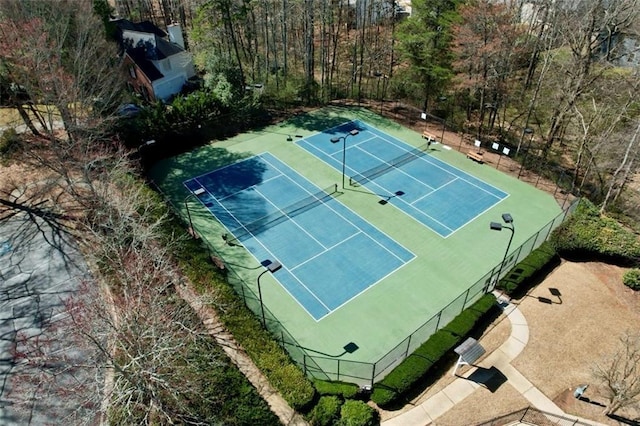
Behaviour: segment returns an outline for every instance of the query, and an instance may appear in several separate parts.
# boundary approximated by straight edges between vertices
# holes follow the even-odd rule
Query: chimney
[[[174,23],[167,26],[167,31],[169,35],[169,40],[179,46],[183,49],[185,49],[185,46],[182,32],[180,24]]]

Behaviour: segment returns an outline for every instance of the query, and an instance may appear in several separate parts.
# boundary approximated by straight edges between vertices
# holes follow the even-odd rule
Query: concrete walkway
[[[425,401],[411,409],[382,423],[385,426],[416,426],[429,424],[469,396],[497,373],[501,373],[511,385],[527,399],[533,407],[544,412],[569,419],[565,422],[555,417],[551,419],[561,425],[573,425],[576,419],[584,424],[597,426],[604,425],[593,421],[566,414],[553,401],[548,398],[509,363],[520,354],[525,347],[529,339],[529,329],[526,319],[520,311],[517,306],[503,299],[500,294],[495,293],[505,314],[511,324],[511,333],[508,339],[496,350],[488,355],[476,366],[468,371],[442,390]]]

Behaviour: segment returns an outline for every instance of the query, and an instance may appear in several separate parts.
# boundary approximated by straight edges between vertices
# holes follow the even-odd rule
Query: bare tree
[[[479,111],[478,128],[479,137],[487,110],[489,117],[489,127],[493,126],[498,109],[508,95],[508,81],[515,69],[514,63],[522,53],[522,48],[516,43],[522,32],[515,24],[514,10],[503,4],[497,4],[481,0],[462,7],[460,14],[463,21],[454,27],[454,43],[453,51],[456,56],[453,66],[459,73],[455,81],[458,88],[467,91]],[[467,111],[468,119],[471,119],[471,103]]]
[[[593,376],[602,386],[602,391],[603,395],[606,399],[606,407],[603,414],[612,415],[621,409],[638,403],[640,396],[640,334],[628,332],[620,337],[620,343],[618,349],[612,354],[593,366]]]
[[[568,47],[570,54],[569,59],[564,62],[564,67],[556,74],[560,79],[555,83],[559,86],[553,89],[554,96],[552,110],[550,116],[550,121],[543,148],[543,157],[546,158],[554,143],[561,139],[571,118],[574,106],[586,94],[593,89],[597,81],[601,79],[607,67],[607,63],[600,63],[594,66],[603,42],[600,35],[607,33],[607,29],[615,27],[619,31],[623,31],[632,24],[638,13],[638,0],[625,0],[620,2],[610,3],[600,0],[589,0],[573,3],[563,3],[561,7],[557,7],[553,12],[558,14],[556,21],[558,25],[554,30],[559,32],[563,45]]]
[[[116,46],[106,40],[100,18],[94,14],[91,0],[47,2],[25,2],[13,0],[1,0],[0,5],[0,65],[5,76],[22,90],[32,104],[41,105],[35,118],[43,131],[53,140],[56,127],[64,127],[67,137],[73,139],[78,132],[97,131],[105,124],[105,115],[114,112],[122,94],[123,81],[116,53]]]

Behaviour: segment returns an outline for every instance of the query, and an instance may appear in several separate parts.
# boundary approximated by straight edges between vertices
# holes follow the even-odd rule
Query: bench
[[[467,158],[469,158],[482,164],[483,163],[484,163],[483,157],[483,153],[474,150],[470,150],[467,154]]]
[[[429,140],[427,141],[435,142],[437,141],[435,136],[431,134],[427,131],[423,131],[422,136],[422,138]]]

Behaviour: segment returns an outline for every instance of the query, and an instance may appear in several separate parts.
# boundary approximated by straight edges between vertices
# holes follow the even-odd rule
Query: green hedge
[[[634,290],[640,290],[640,269],[635,268],[626,272],[623,277],[623,283],[627,286]]]
[[[9,154],[16,149],[20,142],[20,135],[12,128],[10,128],[0,132],[0,156],[5,156]]]
[[[378,412],[364,402],[356,400],[347,400],[342,406],[340,414],[340,419],[337,425],[340,426],[374,426],[380,423]]]
[[[498,282],[497,287],[506,293],[512,295],[518,291],[524,283],[527,283],[533,277],[553,263],[559,261],[559,257],[555,249],[554,245],[547,241],[533,251],[524,259],[519,263],[503,278]]]
[[[374,385],[371,399],[381,407],[388,406],[394,403],[428,373],[431,368],[435,364],[462,341],[474,327],[477,322],[495,306],[495,297],[491,294],[486,294],[470,307],[461,313],[445,327],[434,334],[412,354],[401,363],[382,380]]]
[[[351,383],[347,383],[336,381],[313,380],[314,385],[319,395],[330,395],[339,396],[345,399],[351,399],[355,398],[358,392],[359,388],[356,384]]]
[[[332,426],[336,424],[340,417],[342,402],[337,396],[322,396],[309,415],[309,420],[312,426]]]
[[[558,227],[552,234],[550,240],[559,254],[566,257],[589,258],[597,258],[608,261],[620,262],[626,264],[637,264],[640,259],[640,241],[634,233],[624,228],[615,220],[601,214],[597,207],[587,200],[582,199],[571,217]]]

